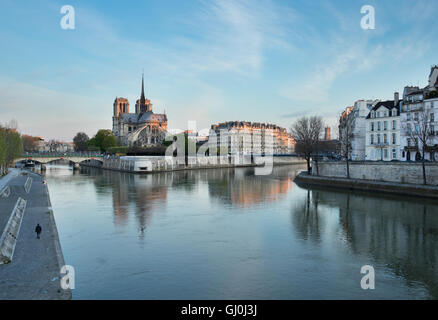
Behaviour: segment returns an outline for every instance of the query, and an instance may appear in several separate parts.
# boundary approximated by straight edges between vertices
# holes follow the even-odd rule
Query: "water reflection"
[[[295,171],[291,172],[290,167],[277,167],[271,176],[254,176],[254,168],[234,169],[230,168],[211,170],[193,170],[172,172],[149,175],[137,175],[112,171],[108,171],[91,168],[82,168],[80,173],[93,177],[97,196],[112,193],[114,216],[114,224],[120,227],[126,225],[131,207],[137,219],[139,230],[144,231],[154,212],[161,212],[166,210],[168,189],[172,189],[191,193],[195,193],[200,186],[207,185],[209,197],[225,204],[247,207],[263,202],[275,201],[288,192],[294,185],[292,180],[295,175]]]
[[[183,171],[149,175],[137,175],[87,168],[75,173],[67,169],[48,168],[46,173],[66,261],[81,271],[80,283],[75,291],[76,298],[222,299],[371,298],[438,298],[437,244],[438,238],[438,202],[353,192],[300,188],[292,182],[295,174],[304,168],[298,166],[274,167],[272,176],[255,176],[252,168]],[[360,289],[360,267],[366,263],[376,267],[376,290],[372,292]],[[94,279],[97,269],[101,281]]]
[[[318,198],[313,198],[314,194],[311,195],[311,191],[307,189],[306,196],[300,200],[295,202],[292,212],[292,225],[301,238],[305,240],[309,240],[315,242],[321,242],[321,225],[325,224],[321,221],[325,217],[320,215],[318,211],[318,207],[319,203]]]
[[[385,197],[347,192],[309,189],[305,198],[297,202],[292,211],[292,225],[303,239],[317,242],[321,241],[321,234],[330,234],[339,233],[338,239],[345,240],[354,255],[364,255],[370,257],[370,263],[383,266],[391,270],[395,276],[403,278],[407,286],[414,287],[419,283],[427,289],[431,298],[438,299],[438,272],[437,268],[438,248],[438,207],[435,201],[412,199],[405,199],[397,197]],[[338,223],[334,225],[324,220],[329,208],[338,212]]]
[[[227,204],[236,205],[247,207],[263,202],[277,201],[280,197],[288,192],[293,186],[292,178],[290,175],[290,167],[276,167],[272,175],[268,176],[258,176],[254,175],[254,168],[249,168],[241,170],[235,170],[231,169],[223,170],[210,170],[205,178],[208,183],[209,194],[212,198],[216,198],[222,202]]]

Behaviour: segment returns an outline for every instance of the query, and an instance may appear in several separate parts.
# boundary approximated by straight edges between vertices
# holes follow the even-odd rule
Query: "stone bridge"
[[[66,154],[62,155],[40,155],[36,154],[34,155],[28,155],[18,158],[14,160],[14,164],[22,162],[33,161],[37,164],[45,165],[55,161],[62,160],[68,161],[68,162],[72,163],[75,168],[79,168],[79,165],[84,162],[97,161],[103,163],[103,155],[95,155],[91,156],[85,155],[78,155],[74,154],[70,155]]]

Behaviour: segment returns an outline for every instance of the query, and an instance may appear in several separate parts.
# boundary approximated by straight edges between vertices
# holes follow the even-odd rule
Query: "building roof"
[[[371,116],[371,112],[376,111],[380,108],[383,107],[384,107],[390,111],[395,108],[397,111],[397,116],[401,115],[400,114],[399,106],[398,105],[394,105],[395,100],[390,100],[386,101],[382,101],[377,103],[370,111],[366,118],[369,119]],[[398,101],[401,102],[402,100]]]
[[[119,115],[122,117],[123,121],[129,123],[138,124],[148,122],[166,122],[168,117],[164,114],[155,114],[152,112],[144,112],[146,113],[141,113],[137,114],[133,113],[126,113]]]
[[[431,72],[430,70],[429,78],[430,78],[432,74],[435,69],[438,69],[438,65],[435,65],[431,67]]]
[[[420,94],[423,94],[423,90],[418,90],[411,92],[405,95],[408,96]]]

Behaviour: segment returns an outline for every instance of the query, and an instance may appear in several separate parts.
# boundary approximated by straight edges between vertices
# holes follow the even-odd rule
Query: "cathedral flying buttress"
[[[142,75],[142,86],[140,99],[137,100],[135,106],[135,113],[129,113],[129,99],[116,97],[113,106],[113,132],[121,145],[132,146],[137,146],[144,147],[160,145],[164,141],[167,131],[167,114],[155,114],[152,110],[152,104],[150,100],[145,98],[144,89],[144,78]]]

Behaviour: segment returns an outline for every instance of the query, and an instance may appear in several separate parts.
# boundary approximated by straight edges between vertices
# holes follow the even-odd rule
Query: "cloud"
[[[379,71],[380,66],[386,69],[400,67],[403,63],[420,59],[430,50],[434,33],[426,32],[419,33],[414,29],[407,33],[403,33],[389,40],[381,41],[372,37],[358,37],[357,33],[343,34],[329,37],[329,43],[325,42],[316,44],[309,43],[310,46],[319,48],[324,47],[325,59],[318,58],[318,60],[324,60],[311,68],[304,77],[296,78],[280,87],[278,91],[281,96],[300,104],[327,104],[332,100],[334,95],[341,96],[339,92],[332,91],[334,85],[343,77],[352,78],[371,71]],[[357,92],[357,96],[361,97],[361,92]],[[410,81],[408,76],[405,81]]]
[[[2,98],[0,101],[0,113],[5,121],[15,118],[18,122],[19,130],[23,133],[46,137],[47,139],[54,138],[58,138],[70,141],[78,131],[84,131],[92,136],[99,127],[105,128],[111,126],[111,110],[108,109],[108,116],[104,121],[102,118],[102,110],[99,106],[99,102],[94,99],[87,98],[65,92],[56,91],[26,83],[12,81],[8,79],[0,78],[0,95]],[[83,110],[78,107],[88,105],[93,106],[88,111],[86,117]]]
[[[97,12],[90,8],[82,8],[81,13],[88,42],[80,44],[87,50],[92,53],[110,57],[121,54],[131,61],[146,62],[152,71],[174,77],[200,77],[203,73],[216,72],[228,72],[247,77],[257,75],[262,65],[267,52],[275,48],[283,50],[294,50],[291,40],[298,35],[291,30],[291,25],[299,22],[300,16],[290,8],[285,7],[268,0],[255,1],[243,0],[210,0],[199,2],[198,10],[183,17],[177,18],[175,23],[185,32],[178,32],[160,41],[153,41],[148,38],[128,38],[120,34]],[[109,46],[112,50],[105,50]]]

